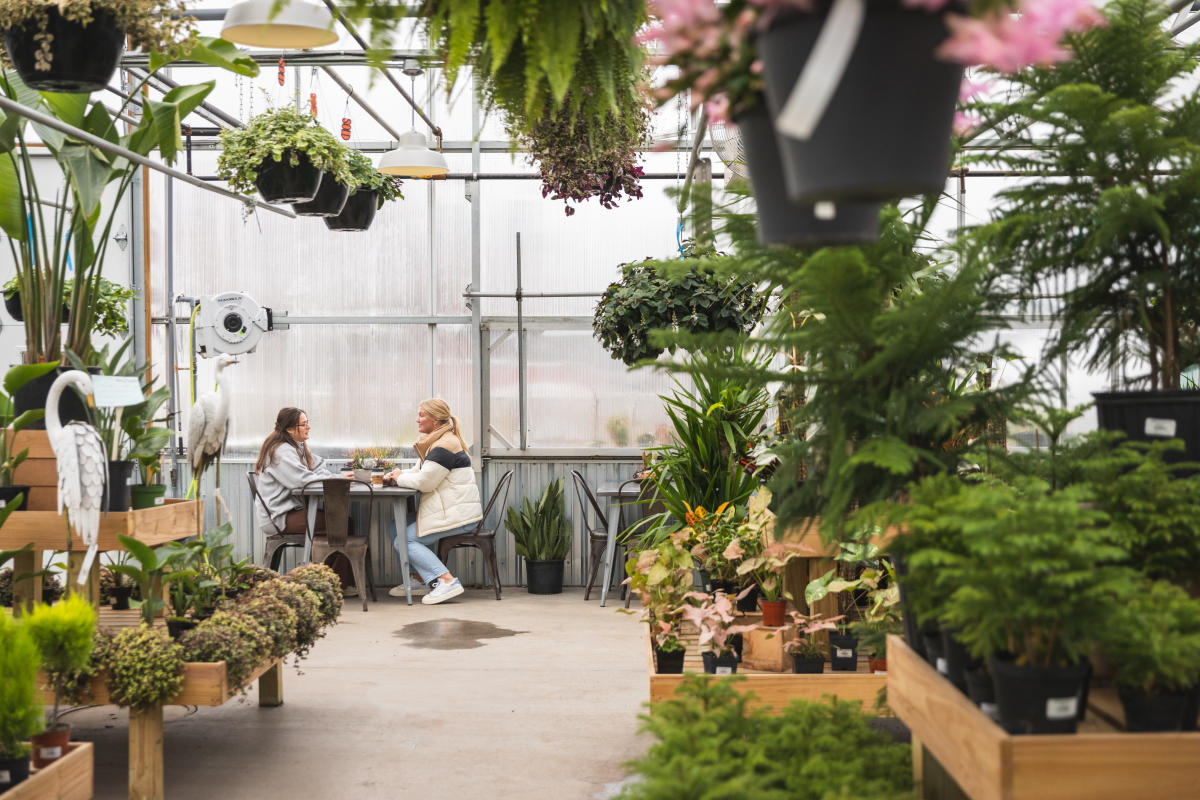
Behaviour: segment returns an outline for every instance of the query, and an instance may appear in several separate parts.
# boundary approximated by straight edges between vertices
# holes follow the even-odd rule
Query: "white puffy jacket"
[[[403,471],[396,479],[396,485],[418,490],[421,494],[417,517],[417,536],[420,537],[460,527],[469,523],[478,522],[482,517],[480,494],[468,453],[463,451],[456,435],[448,434],[434,443],[419,467]]]

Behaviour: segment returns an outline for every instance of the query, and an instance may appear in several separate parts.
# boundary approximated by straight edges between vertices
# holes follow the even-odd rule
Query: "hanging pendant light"
[[[397,148],[385,153],[379,162],[378,171],[385,174],[413,178],[428,178],[449,174],[449,167],[442,153],[429,147],[428,139],[422,134],[414,129],[400,136]]]
[[[339,36],[333,31],[333,15],[324,4],[305,0],[286,0],[276,13],[272,13],[277,0],[241,0],[227,10],[220,35],[226,40],[241,45],[268,48],[293,49],[308,49],[337,42]]]

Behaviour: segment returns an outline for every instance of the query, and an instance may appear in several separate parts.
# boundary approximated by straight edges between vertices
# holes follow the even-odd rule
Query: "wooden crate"
[[[14,472],[14,483],[20,485],[30,485],[31,490],[27,499],[27,508],[31,511],[48,511],[56,509],[57,487],[57,476],[56,459],[45,430],[25,430],[16,434],[16,438],[11,447],[9,452],[18,452],[23,449],[28,449],[27,459]],[[10,428],[4,433],[11,437],[12,433]]]
[[[749,670],[739,665],[738,675],[744,676],[746,680],[733,683],[739,693],[753,692],[757,697],[750,707],[764,707],[773,713],[780,713],[793,698],[823,702],[828,694],[843,700],[861,700],[865,713],[881,713],[876,704],[886,683],[887,675],[869,673],[865,659],[860,659],[857,672],[832,672],[826,663],[826,672],[819,675],[807,675]],[[647,630],[645,642],[649,680],[649,700],[651,707],[672,697],[684,680],[685,674],[658,674],[655,670],[654,655]],[[694,634],[685,634],[684,641],[687,648],[684,664],[684,673],[704,673],[698,642]]]
[[[93,745],[89,742],[70,742],[66,754],[45,768],[32,770],[28,779],[2,794],[4,800],[91,800],[94,795],[94,762]]]
[[[963,796],[976,800],[1126,800],[1133,798],[1190,798],[1200,796],[1200,733],[1125,733],[1117,727],[1124,717],[1114,708],[1115,692],[1100,690],[1092,691],[1087,716],[1076,735],[1010,735],[985,715],[972,702],[895,635],[888,640],[888,704],[913,732],[914,768],[918,770],[927,755],[961,788],[961,795],[942,787],[924,786],[926,798]]]

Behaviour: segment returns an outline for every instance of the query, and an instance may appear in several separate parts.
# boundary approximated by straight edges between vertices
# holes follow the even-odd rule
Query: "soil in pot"
[[[1125,714],[1125,729],[1130,732],[1148,732],[1181,731],[1184,725],[1184,717],[1188,704],[1189,692],[1170,693],[1147,693],[1119,685],[1118,692]]]
[[[823,674],[825,661],[823,657],[810,658],[792,653],[792,672],[795,674]]]
[[[376,215],[378,199],[376,191],[360,187],[357,191],[349,196],[342,210],[338,215],[325,218],[325,225],[331,230],[350,232],[361,232],[369,229]]]
[[[686,649],[681,649],[670,651],[665,651],[655,646],[654,650],[656,667],[657,674],[682,674]]]
[[[52,4],[47,10],[46,33],[50,35],[51,64],[48,70],[37,70],[37,53],[42,43],[34,38],[40,25],[36,21],[5,31],[5,41],[9,56],[22,80],[32,88],[41,91],[64,93],[88,93],[105,88],[114,74],[125,43],[125,32],[118,27],[112,14],[100,8],[93,8],[91,22],[87,25],[65,19]]]
[[[989,659],[988,668],[993,678],[1000,724],[1011,734],[1074,733],[1078,725],[1080,706],[1090,668],[1085,662],[1062,667],[1021,666],[1012,661]]]
[[[109,474],[107,487],[108,499],[107,511],[120,512],[125,512],[129,510],[131,505],[131,489],[130,482],[137,464],[132,461],[109,461],[108,466]]]
[[[31,736],[30,740],[33,749],[32,758],[32,766],[37,769],[42,769],[65,755],[70,738],[71,730],[70,724],[59,722],[54,724],[41,733]]]
[[[857,653],[858,641],[857,636],[831,631],[829,635],[829,643],[831,667],[832,671],[857,671]]]
[[[794,202],[839,201],[879,201],[943,191],[951,158],[951,129],[963,68],[938,57],[937,50],[949,35],[942,13],[930,13],[897,0],[871,2],[862,30],[837,87],[806,140],[778,131],[789,196]],[[822,0],[814,12],[789,15],[778,19],[758,40],[770,111],[777,117],[786,106],[827,21],[830,2]],[[878,134],[881,124],[888,130],[882,141]]]
[[[60,367],[25,384],[14,394],[14,415],[18,416],[28,410],[40,408],[44,409],[50,388],[59,375],[71,369],[70,367]],[[61,424],[65,425],[71,421],[88,421],[87,407],[81,397],[74,390],[67,390],[61,394],[58,410]],[[32,430],[45,430],[45,418],[27,424],[26,428]]]
[[[30,767],[30,758],[26,756],[15,758],[7,758],[0,755],[0,794],[28,779]]]
[[[528,583],[528,593],[533,594],[546,595],[562,593],[563,588],[564,560],[535,561],[526,559],[526,564]]]
[[[756,212],[758,240],[763,246],[775,244],[802,247],[812,247],[859,244],[872,242],[878,238],[880,203],[842,203],[833,207],[833,216],[827,216],[828,207],[822,207],[822,215],[818,217],[817,206],[810,204],[794,205],[788,196],[776,136],[765,106],[741,115],[735,120],[741,136],[745,161],[753,188]]]
[[[27,509],[28,499],[31,487],[27,485],[12,485],[10,486],[0,486],[0,508],[5,508],[17,495],[21,495],[21,501],[15,510],[23,511]]]
[[[131,499],[131,508],[136,509],[152,508],[157,505],[162,505],[165,499],[166,486],[159,484],[139,485],[130,487]]]
[[[786,622],[786,600],[775,601],[761,600],[760,602],[763,616],[762,621],[762,625],[766,627],[782,627]]]
[[[133,587],[124,585],[122,586],[114,586],[110,591],[112,597],[111,610],[127,610],[130,608],[129,601],[133,591]]]
[[[267,203],[297,203],[311,201],[318,191],[321,182],[322,172],[303,154],[298,155],[298,162],[294,167],[290,162],[290,152],[285,152],[281,162],[269,157],[258,166],[255,184],[259,193]]]
[[[173,639],[177,639],[185,632],[194,628],[198,625],[197,621],[190,619],[174,617],[167,619],[166,624],[170,635]]]
[[[719,656],[715,653],[711,651],[704,651],[702,655],[704,670],[707,674],[714,674],[718,675],[727,674],[736,674],[738,659],[734,653],[728,652]]]
[[[333,175],[323,172],[321,182],[318,191],[311,201],[293,204],[293,209],[297,215],[324,217],[335,217],[343,211],[349,197],[349,188],[338,182]]]

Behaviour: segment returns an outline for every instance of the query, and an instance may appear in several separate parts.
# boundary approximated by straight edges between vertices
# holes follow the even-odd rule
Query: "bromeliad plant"
[[[330,174],[343,186],[356,187],[358,183],[350,168],[348,149],[310,115],[288,105],[254,116],[243,128],[226,128],[219,134],[222,151],[218,159],[218,175],[229,183],[230,189],[247,194],[254,192],[260,166],[269,159],[298,166],[303,155],[313,166]]]
[[[549,483],[538,500],[531,504],[527,498],[523,498],[520,513],[514,507],[507,510],[505,524],[513,535],[517,554],[531,561],[554,561],[564,559],[570,548],[570,523],[567,518],[563,492],[564,480],[560,478]]]

